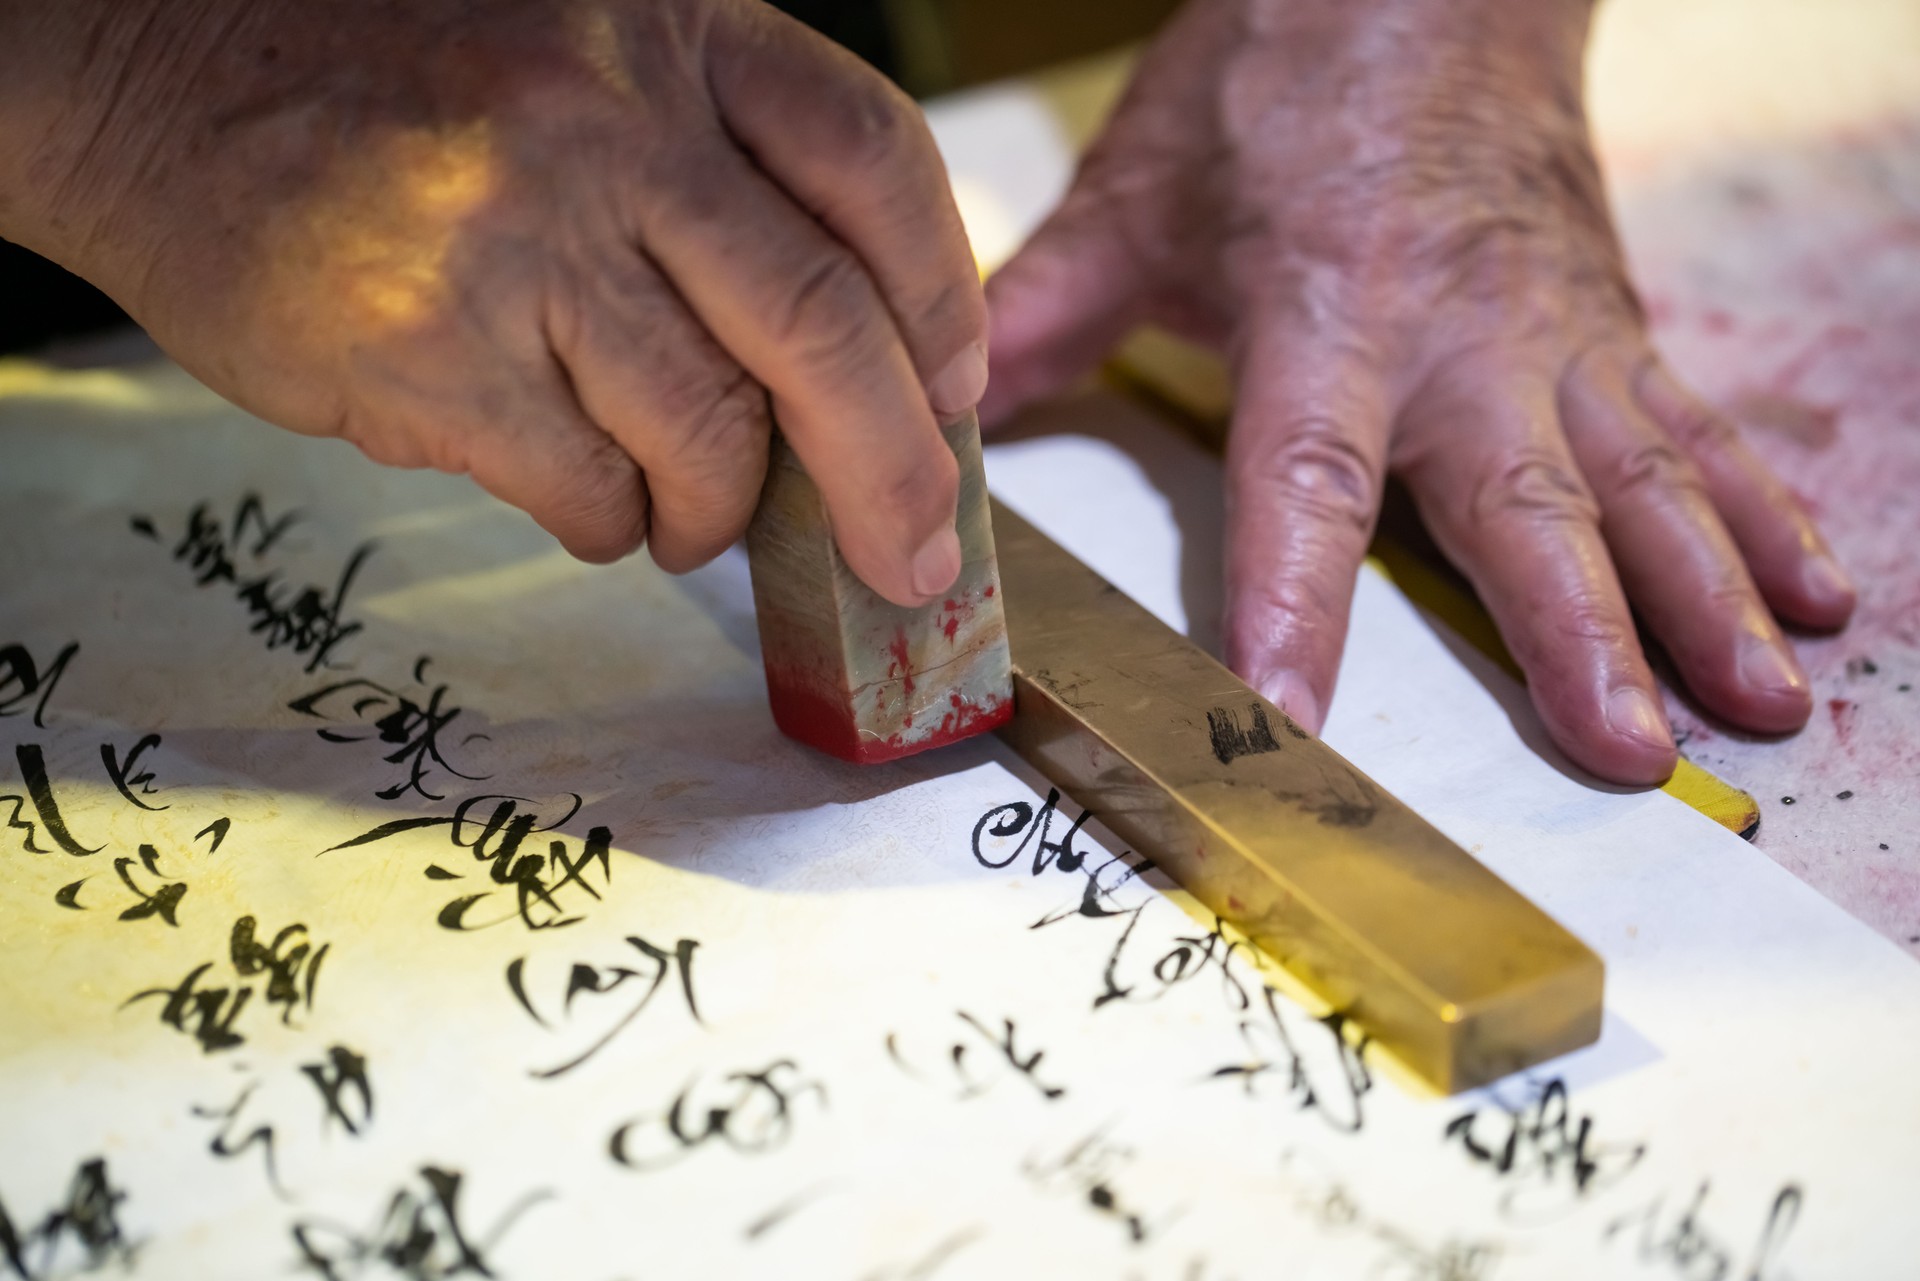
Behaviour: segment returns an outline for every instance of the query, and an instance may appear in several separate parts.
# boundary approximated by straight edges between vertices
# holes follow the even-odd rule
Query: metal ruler
[[[1597,1040],[1602,1013],[1603,963],[1585,944],[1213,659],[1006,507],[995,506],[993,524],[1014,673],[1015,716],[996,732],[1039,771],[1430,1085],[1448,1093],[1482,1084]]]

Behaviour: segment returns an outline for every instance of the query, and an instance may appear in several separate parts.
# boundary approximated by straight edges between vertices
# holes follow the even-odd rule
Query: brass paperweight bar
[[[1016,716],[997,732],[1045,776],[1433,1087],[1449,1093],[1479,1085],[1595,1041],[1602,1019],[1603,963],[1595,953],[1541,910],[1207,655],[1003,505],[993,516],[1014,674]]]

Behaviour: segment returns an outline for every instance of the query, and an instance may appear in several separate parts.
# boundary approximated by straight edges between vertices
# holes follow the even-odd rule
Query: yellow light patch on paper
[[[1336,1012],[1327,1001],[1244,936],[1223,923],[1192,894],[1170,883],[1156,886],[1156,890],[1206,930],[1218,929],[1260,980],[1278,992],[1309,1018],[1323,1021]],[[1394,1052],[1363,1034],[1356,1023],[1343,1022],[1339,1029],[1342,1040],[1355,1051],[1355,1056],[1368,1070],[1413,1097],[1427,1101],[1447,1097]]]
[[[152,388],[141,380],[110,370],[67,371],[24,359],[0,359],[0,397],[56,399],[124,410],[150,410],[158,407]]]
[[[84,976],[77,982],[0,984],[0,1068],[56,1047],[65,1055],[101,1052],[117,1057],[167,1060],[180,1057],[176,1037],[163,1024],[168,994],[200,966],[202,992],[253,986],[256,1009],[237,1010],[249,1041],[292,1039],[312,1012],[297,1007],[284,1024],[279,1011],[264,1004],[261,980],[248,984],[230,965],[231,938],[236,921],[251,917],[263,945],[298,926],[289,944],[328,949],[316,967],[321,1000],[335,1006],[379,990],[401,976],[436,993],[441,1004],[492,1010],[500,994],[491,983],[475,983],[475,969],[498,970],[498,961],[443,931],[449,947],[421,946],[421,929],[455,890],[422,875],[432,863],[464,878],[451,884],[480,891],[498,889],[472,851],[452,845],[441,829],[356,847],[321,852],[342,829],[339,798],[263,789],[242,791],[169,785],[160,794],[167,808],[151,812],[127,805],[112,787],[57,766],[52,780],[62,811],[77,839],[99,851],[81,858],[55,849],[43,830],[38,842],[51,853],[9,850],[0,876],[0,974]],[[631,851],[614,850],[621,895],[636,901],[697,901],[708,890],[699,874],[642,860]],[[500,891],[473,915],[490,943],[509,936],[512,893]],[[149,893],[171,881],[187,886],[174,907],[176,925],[155,914],[125,917]],[[211,836],[188,837],[206,814],[221,814],[232,820],[215,849]],[[144,845],[155,852],[159,874],[149,873],[136,854]],[[365,827],[389,815],[368,808]]]

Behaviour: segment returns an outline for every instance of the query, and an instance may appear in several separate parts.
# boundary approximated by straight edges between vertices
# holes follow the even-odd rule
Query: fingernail
[[[1749,635],[1743,639],[1739,662],[1739,670],[1742,681],[1751,688],[1771,693],[1804,695],[1808,687],[1807,679],[1795,660],[1769,636]]]
[[[1834,558],[1823,554],[1808,561],[1803,572],[1803,588],[1814,598],[1827,601],[1849,601],[1856,595],[1856,588],[1850,577]]]
[[[984,395],[988,382],[988,364],[986,351],[983,345],[976,343],[965,348],[928,384],[927,391],[930,404],[935,413],[943,419],[955,417],[977,406]]]
[[[957,534],[951,526],[946,526],[929,538],[914,556],[912,563],[912,581],[915,592],[922,597],[931,598],[945,591],[958,578],[962,565],[962,554]]]
[[[1673,750],[1674,744],[1665,716],[1649,695],[1637,687],[1626,687],[1614,691],[1606,702],[1606,718],[1609,729],[1616,733],[1632,737],[1663,750]]]
[[[1268,674],[1255,684],[1265,698],[1283,711],[1301,728],[1312,734],[1318,734],[1321,727],[1321,715],[1318,701],[1304,677],[1289,669]]]

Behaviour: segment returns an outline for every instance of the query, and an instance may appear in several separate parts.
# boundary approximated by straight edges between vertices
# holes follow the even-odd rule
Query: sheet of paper
[[[1736,839],[1661,796],[1591,792],[1530,750],[1516,692],[1452,647],[1380,581],[1364,584],[1333,737],[1356,761],[1590,941],[1609,962],[1609,1015],[1600,1045],[1474,1096],[1426,1099],[1274,987],[1233,935],[1194,915],[993,741],[874,770],[837,765],[780,739],[766,714],[740,561],[676,582],[637,562],[600,570],[572,563],[525,520],[454,478],[379,470],[344,446],[280,435],[225,407],[176,372],[54,374],[0,366],[0,1154],[0,1276],[696,1278],[1684,1278],[1904,1278],[1919,1254],[1920,1125],[1920,969]],[[1154,608],[1179,618],[1179,486],[1205,487],[1208,462],[1140,439],[1042,441],[998,451],[988,464],[1003,492]]]

